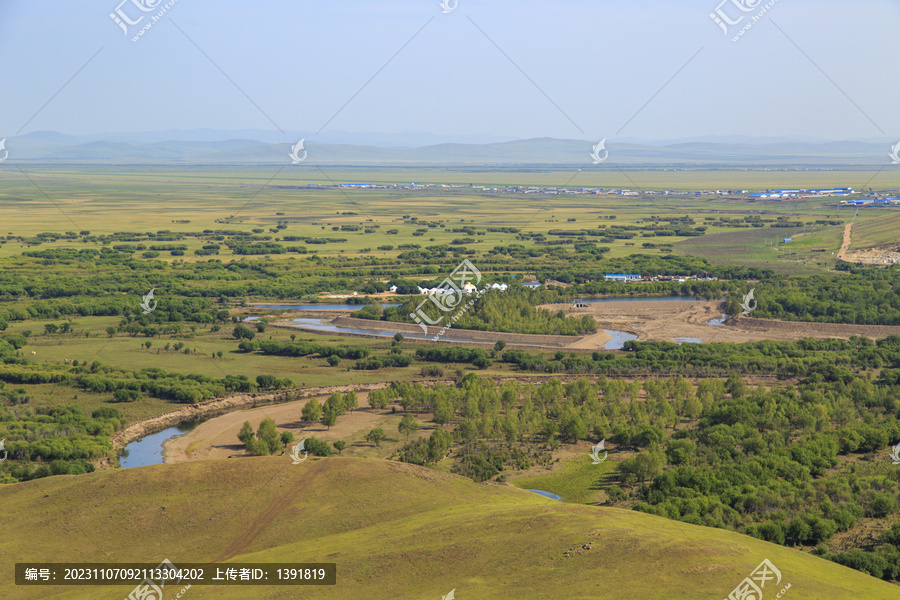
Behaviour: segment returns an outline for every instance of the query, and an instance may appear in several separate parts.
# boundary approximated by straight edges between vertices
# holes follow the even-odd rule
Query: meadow
[[[668,237],[649,241],[677,245],[675,250],[743,265],[774,267],[786,273],[829,268],[831,253],[840,246],[841,224],[855,218],[861,244],[889,242],[897,209],[862,209],[857,217],[850,209],[836,207],[837,198],[819,198],[794,201],[749,201],[741,196],[646,195],[637,196],[483,192],[481,186],[605,187],[653,190],[744,189],[751,191],[785,186],[878,185],[882,190],[900,185],[900,178],[894,170],[874,174],[863,171],[650,171],[624,174],[618,171],[487,171],[378,169],[325,172],[310,168],[236,171],[210,168],[122,169],[118,170],[47,168],[35,167],[26,178],[15,172],[3,172],[4,188],[0,195],[0,211],[7,239],[0,241],[0,256],[12,256],[34,247],[35,236],[43,232],[89,231],[92,238],[122,232],[170,232],[174,235],[224,229],[261,234],[277,241],[284,235],[347,239],[306,248],[323,256],[337,255],[394,258],[402,245],[450,244],[462,238],[473,238],[465,246],[483,252],[496,246],[520,242],[515,233],[495,230],[508,227],[546,236],[551,230],[595,229],[599,226],[640,226],[651,214],[663,218],[690,217],[707,228],[703,238]],[[750,215],[772,219],[781,217],[809,223],[790,250],[800,247],[799,266],[767,249],[767,245],[800,230],[766,228],[754,233],[717,225],[718,218],[742,219]],[[403,184],[411,181],[464,186],[405,190],[307,188],[311,184],[354,182]],[[660,250],[643,248],[640,238],[608,242],[609,257],[622,257],[633,253],[660,254]],[[163,252],[160,260],[198,261],[206,258],[193,255],[205,242],[192,236],[178,241],[187,246],[183,256],[172,257]],[[101,247],[101,243],[61,239],[43,243],[39,247]],[[478,230],[478,236],[467,236],[451,230],[469,226]],[[810,256],[808,250],[816,246],[829,249],[823,256]],[[215,256],[227,260],[235,255],[225,246]],[[830,226],[814,225],[818,219],[838,223]],[[738,233],[734,244],[723,243]],[[287,226],[275,231],[278,222]]]
[[[123,521],[128,535],[149,526],[148,543],[135,546],[133,554],[152,561],[163,544],[173,560],[333,558],[352,574],[342,587],[313,590],[309,597],[357,596],[370,579],[380,594],[407,598],[400,581],[426,573],[449,585],[457,567],[471,569],[466,552],[487,527],[497,534],[482,558],[490,568],[464,582],[489,597],[536,597],[562,569],[574,579],[571,597],[614,597],[594,581],[596,574],[641,569],[660,540],[674,548],[692,539],[699,560],[679,574],[662,573],[614,596],[645,598],[661,585],[671,597],[729,592],[757,562],[721,557],[724,548],[774,557],[793,571],[797,598],[842,597],[852,582],[858,597],[878,597],[885,584],[806,553],[814,551],[889,581],[900,562],[899,549],[874,549],[897,512],[897,473],[847,474],[855,480],[847,510],[806,499],[781,503],[787,484],[826,486],[855,460],[873,464],[895,431],[898,354],[896,339],[681,346],[671,343],[630,343],[621,351],[492,349],[420,353],[426,342],[325,335],[241,322],[247,315],[289,317],[290,313],[252,309],[253,302],[310,300],[326,294],[377,293],[393,282],[408,288],[445,277],[464,258],[471,258],[489,283],[538,279],[545,287],[485,300],[468,316],[487,331],[522,332],[539,321],[534,305],[572,301],[576,294],[646,293],[727,296],[729,314],[740,313],[736,300],[754,284],[760,289],[760,317],[896,325],[900,309],[890,293],[894,271],[861,269],[835,260],[846,222],[854,222],[853,247],[891,242],[900,213],[897,208],[847,209],[834,198],[754,202],[741,195],[696,196],[687,190],[900,185],[896,172],[557,170],[269,169],[165,168],[33,168],[28,174],[4,172],[0,200],[0,359],[0,420],[13,460],[3,466],[19,535],[50,543],[34,531],[66,529],[51,510],[22,519],[35,494],[48,492],[64,511],[108,484],[122,491],[90,513],[72,513],[80,529],[121,517],[116,506],[127,498],[142,517]],[[122,428],[180,407],[223,396],[286,391],[299,400],[310,387],[392,384],[375,422],[389,429],[385,448],[370,449],[364,430],[348,432],[348,455],[310,462],[310,475],[283,470],[276,456],[67,475],[66,465],[91,437],[92,460],[116,458],[107,440]],[[556,194],[481,190],[505,185],[678,190],[670,194]],[[574,527],[593,527],[599,519],[604,559],[582,564],[560,563],[578,554]],[[306,186],[339,182],[406,183],[437,183],[422,189],[325,189]],[[611,270],[700,279],[624,284],[602,281]],[[582,448],[609,436],[622,454],[600,466],[590,464]],[[502,556],[507,549],[535,541],[555,549],[540,559]],[[726,469],[747,477],[782,470],[786,477],[761,476],[750,491],[718,477]],[[251,507],[255,522],[246,532],[230,521],[240,503]],[[771,492],[783,506],[769,521],[755,508]],[[408,445],[396,426],[411,414],[421,428]],[[499,483],[563,495],[561,506]],[[156,289],[160,309],[143,313],[139,303],[150,287]],[[442,495],[463,497],[466,506],[433,522],[447,507]],[[716,484],[699,502],[688,474]],[[176,522],[195,542],[171,540],[166,519]],[[345,497],[366,496],[363,514],[348,514]],[[524,592],[509,574],[537,568]],[[562,328],[564,315],[540,314],[544,328]],[[199,493],[211,513],[188,518]],[[322,418],[303,425],[298,433],[331,428]],[[686,382],[654,383],[677,373],[697,379]],[[411,566],[371,579],[404,559]],[[75,535],[64,537],[61,555],[75,547]],[[450,572],[440,572],[441,556],[450,552]],[[258,481],[250,466],[266,473],[274,484]],[[755,380],[742,383],[736,371],[753,371]],[[1,551],[29,553],[9,541]],[[409,307],[383,315],[406,319]],[[246,539],[225,546],[222,535]],[[453,437],[446,449],[437,433]],[[443,534],[447,544],[424,540]]]
[[[543,599],[564,585],[566,599],[640,600],[651,598],[725,597],[767,557],[781,572],[780,584],[765,587],[776,593],[789,584],[789,596],[798,600],[885,599],[897,593],[890,584],[818,558],[723,530],[690,525],[632,511],[565,504],[509,487],[479,485],[464,478],[410,465],[367,459],[344,458],[312,459],[295,466],[285,456],[199,462],[58,477],[25,483],[6,490],[1,521],[7,534],[0,541],[0,553],[20,561],[135,561],[210,562],[212,567],[238,562],[337,562],[336,586],[263,586],[193,585],[184,595],[200,599],[287,598],[340,599],[364,596],[402,599],[439,598],[454,590],[457,598]],[[13,586],[7,577],[1,587],[9,599],[126,597],[134,586]],[[164,592],[173,596],[181,590],[175,585]],[[650,563],[673,567],[648,569]]]

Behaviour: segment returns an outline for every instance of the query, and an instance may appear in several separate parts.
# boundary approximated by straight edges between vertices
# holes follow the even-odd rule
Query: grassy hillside
[[[790,583],[790,600],[883,599],[899,597],[897,588],[868,576],[800,552],[720,530],[697,527],[631,511],[559,503],[512,487],[478,485],[467,479],[409,465],[375,460],[345,458],[313,459],[295,467],[285,456],[194,463],[101,472],[79,477],[61,476],[5,487],[1,517],[2,594],[8,599],[43,598],[90,599],[126,597],[130,587],[21,588],[10,585],[16,561],[170,561],[337,562],[338,584],[332,587],[193,587],[184,595],[192,599],[297,598],[311,599],[384,598],[438,598],[455,588],[457,599],[611,599],[619,600],[725,598],[766,557],[784,574],[780,587],[766,588],[768,598]]]

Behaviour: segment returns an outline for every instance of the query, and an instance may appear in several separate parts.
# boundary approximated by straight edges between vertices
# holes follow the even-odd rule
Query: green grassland
[[[900,242],[900,214],[886,209],[873,209],[877,216],[871,219],[869,214],[864,215],[860,211],[860,217],[867,217],[858,219],[854,224],[852,232],[850,249],[862,249]]]
[[[391,443],[374,450],[354,432],[345,456],[293,466],[282,457],[214,461],[50,477],[4,487],[0,554],[14,560],[162,560],[334,561],[339,564],[337,587],[303,589],[303,598],[437,598],[456,587],[459,598],[545,598],[565,585],[563,598],[677,598],[724,597],[766,557],[774,562],[792,585],[789,598],[886,598],[897,589],[860,573],[798,551],[721,530],[698,527],[635,512],[597,506],[607,497],[598,484],[616,469],[616,460],[597,465],[579,455],[551,473],[535,469],[509,477],[515,487],[547,490],[566,498],[561,504],[507,486],[480,485],[436,471],[378,460],[397,450],[399,413],[382,418]],[[10,270],[27,268],[22,251],[101,247],[100,242],[63,240],[36,245],[22,242],[42,232],[90,231],[92,236],[128,231],[189,233],[225,229],[272,235],[346,238],[346,242],[307,246],[327,258],[384,259],[383,280],[391,278],[391,267],[403,268],[398,246],[450,244],[459,238],[474,238],[460,245],[484,255],[496,245],[535,245],[535,241],[487,228],[512,227],[556,241],[550,230],[596,229],[599,225],[649,225],[652,217],[689,217],[708,228],[702,237],[637,235],[604,243],[611,259],[638,253],[666,255],[659,247],[643,248],[643,242],[673,246],[674,253],[707,258],[711,263],[766,268],[790,276],[830,271],[845,223],[854,220],[854,246],[891,242],[900,216],[896,209],[841,209],[832,198],[786,202],[680,195],[564,195],[482,192],[480,187],[413,190],[284,189],[311,183],[412,181],[455,184],[628,187],[634,189],[687,189],[864,186],[873,172],[644,171],[486,171],[389,169],[324,172],[305,167],[280,171],[261,169],[51,169],[0,173],[0,237],[0,257]],[[212,377],[272,375],[291,379],[297,388],[399,381],[420,381],[423,364],[361,372],[349,359],[332,368],[322,356],[286,357],[239,352],[229,323],[214,333],[209,324],[182,321],[181,332],[150,337],[105,333],[120,317],[73,317],[73,334],[44,334],[44,324],[64,318],[10,321],[7,334],[32,330],[21,356],[58,366],[73,360],[138,371],[147,368]],[[259,256],[239,256],[225,246],[213,257],[192,254],[208,241],[186,236],[184,256],[160,255],[164,261],[258,261],[262,279],[331,277],[336,287],[351,286],[352,261],[327,260],[321,270],[307,255],[271,255],[297,268],[279,270]],[[8,388],[25,388],[35,409],[75,403],[87,413],[111,405],[130,423],[174,409],[179,404],[155,398],[113,403],[112,393],[91,393],[65,385],[13,384]],[[364,346],[380,356],[391,351],[391,340],[320,335],[268,326],[255,340],[296,341]],[[199,598],[295,598],[296,589],[275,587],[194,587],[188,593]],[[96,598],[98,589],[74,587],[31,590],[10,585],[3,582],[8,598]],[[727,227],[711,223],[747,217],[833,223],[790,228]],[[98,276],[78,269],[91,263],[49,259],[46,270],[63,281]],[[517,263],[517,268],[566,267],[566,253]],[[190,279],[184,271],[186,295],[211,289],[227,280]],[[497,360],[479,376],[530,378]],[[900,185],[900,174],[882,172],[870,185],[883,189]],[[471,366],[445,365],[447,380]],[[37,297],[3,298],[27,308]],[[402,352],[413,354],[421,342],[405,340]],[[589,542],[594,548],[569,557],[564,554]],[[184,343],[188,353],[163,348],[174,342]],[[477,229],[476,235],[450,231],[463,225]],[[371,233],[339,229],[360,226],[378,227]],[[102,589],[123,598],[131,589]],[[410,218],[446,225],[427,228]],[[509,268],[500,255],[493,270]]]
[[[455,589],[457,598],[603,600],[724,598],[766,558],[782,573],[781,584],[765,586],[767,599],[789,584],[788,597],[798,600],[877,599],[896,597],[895,586],[813,556],[718,529],[699,527],[627,510],[560,503],[505,486],[487,486],[422,468],[371,459],[334,458],[293,465],[285,456],[182,464],[100,472],[78,477],[63,476],[29,482],[5,490],[0,553],[6,557],[2,590],[8,599],[126,597],[132,586],[79,586],[30,588],[12,585],[12,561],[79,561],[206,562],[337,562],[337,585],[317,587],[243,586],[193,586],[184,595],[198,599],[355,598],[437,599]],[[181,589],[171,586],[165,593],[174,597]]]
[[[159,368],[168,372],[222,378],[228,375],[245,375],[253,381],[257,375],[273,375],[279,378],[290,378],[299,388],[376,383],[387,381],[421,381],[422,363],[415,362],[408,367],[392,367],[374,371],[352,369],[355,361],[346,360],[334,368],[320,356],[290,357],[238,352],[238,342],[231,334],[233,327],[227,326],[213,333],[208,326],[198,325],[195,331],[177,335],[163,335],[150,339],[119,334],[108,337],[104,329],[119,322],[117,317],[83,317],[73,320],[73,328],[79,334],[32,334],[24,353],[37,362],[64,365],[66,360],[89,364],[95,361],[117,368],[137,371],[148,368]],[[46,384],[25,384],[13,386],[27,390],[33,407],[53,406],[74,403],[89,413],[102,406],[115,406],[129,422],[152,417],[178,408],[176,403],[145,396],[138,402],[114,403],[111,393],[93,393],[72,387]],[[355,338],[270,327],[258,339],[288,342],[293,333],[297,342],[308,341],[324,345],[350,345],[367,347],[376,355],[386,355],[391,349],[391,338]],[[478,373],[486,376],[512,376],[512,366],[497,362]],[[13,322],[4,333],[20,333],[25,330],[39,328],[35,321]],[[416,349],[428,342],[407,338],[402,345],[404,353],[414,354]],[[164,350],[165,344],[185,343],[182,351]],[[454,370],[448,368],[446,376],[451,379]],[[224,354],[222,358],[211,356],[220,351]],[[152,346],[148,349],[142,345],[151,340]],[[89,332],[91,336],[86,338],[81,331]]]
[[[599,186],[638,189],[760,189],[788,186],[862,185],[872,178],[869,172],[645,171],[629,172],[627,179],[619,172],[493,172],[423,171],[396,169],[341,171],[327,174],[308,168],[271,172],[263,169],[229,170],[185,168],[110,171],[85,169],[76,171],[56,168],[30,173],[28,178],[12,172],[3,173],[4,188],[0,194],[0,211],[5,233],[28,238],[42,232],[87,231],[97,235],[126,231],[167,231],[183,233],[217,229],[251,230],[272,228],[281,220],[288,228],[271,234],[274,241],[282,235],[346,238],[347,242],[308,246],[309,251],[327,255],[394,257],[400,244],[446,244],[466,236],[450,229],[468,224],[482,231],[466,247],[483,252],[499,244],[519,243],[514,233],[486,232],[486,227],[513,227],[541,234],[554,229],[595,229],[599,225],[636,225],[650,216],[691,216],[702,225],[704,217],[783,216],[809,221],[825,218],[849,222],[854,213],[836,206],[837,199],[821,198],[790,202],[731,199],[718,196],[652,195],[630,196],[501,193],[466,187],[413,190],[298,189],[312,183],[354,182],[402,183],[407,181],[487,185],[534,185],[576,188]],[[873,223],[871,239],[880,240],[889,235],[884,215],[898,216],[896,209],[864,209],[857,218],[860,224]],[[24,250],[57,247],[91,248],[97,245],[65,240],[32,247],[13,239],[0,245],[0,256],[19,254]],[[766,265],[772,262],[755,239],[747,239],[748,246],[736,259],[742,264]],[[642,237],[610,243],[610,258],[637,252],[660,253],[657,249],[641,249]],[[189,246],[184,256],[176,259],[163,252],[162,260],[207,260],[192,254],[205,243],[191,236],[178,242]],[[445,227],[428,228],[424,235],[412,235],[423,227],[402,217],[411,215],[422,221],[444,221]],[[869,185],[897,185],[895,172],[882,173]],[[374,233],[334,231],[344,225],[378,227]],[[705,233],[732,235],[736,230],[712,225]],[[791,231],[764,228],[771,239]],[[670,244],[686,238],[668,237],[650,240]],[[234,256],[226,246],[216,257],[225,260]],[[836,250],[831,234],[821,241]],[[693,238],[683,249],[694,249]],[[390,251],[377,248],[389,245],[396,247]]]
[[[525,489],[538,489],[558,495],[566,502],[581,504],[597,504],[605,493],[601,493],[600,482],[613,474],[616,468],[615,460],[606,460],[599,464],[594,464],[586,452],[581,456],[568,460],[561,469],[552,473],[535,475],[511,476],[510,481],[517,487]]]
[[[675,247],[677,251],[707,259],[715,263],[751,267],[765,267],[784,274],[805,275],[818,273],[834,264],[834,257],[842,242],[843,226],[825,226],[817,229],[805,228],[798,233],[794,230],[755,229],[713,234],[678,242]],[[791,237],[792,242],[783,242],[786,237]],[[825,252],[814,252],[813,249],[825,249]]]

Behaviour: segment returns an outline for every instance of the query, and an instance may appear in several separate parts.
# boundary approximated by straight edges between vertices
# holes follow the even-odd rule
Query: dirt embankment
[[[461,342],[465,344],[494,344],[498,341],[504,341],[510,345],[534,348],[563,348],[582,338],[577,336],[519,334],[481,331],[464,329],[429,326],[427,335],[432,336],[442,335],[434,341],[457,344],[461,343],[446,338],[465,338],[473,341]],[[414,324],[379,321],[339,316],[330,324],[340,327],[376,331],[400,332],[406,334],[423,334],[421,327]],[[272,326],[322,333],[314,329],[308,329],[287,320],[273,322]],[[371,337],[378,334],[371,334],[342,332],[338,335],[353,337]],[[409,341],[416,341],[414,337]]]
[[[737,317],[734,326],[747,331],[763,333],[768,339],[781,339],[773,336],[778,335],[783,336],[788,339],[817,338],[835,338],[848,339],[854,336],[868,337],[874,340],[886,337],[890,335],[900,335],[900,326],[863,325],[851,324],[803,322]]]

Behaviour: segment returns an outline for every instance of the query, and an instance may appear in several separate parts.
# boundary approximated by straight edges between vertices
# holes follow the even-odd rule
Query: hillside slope
[[[785,600],[900,599],[898,588],[855,571],[802,553],[729,532],[689,525],[631,511],[559,503],[513,487],[478,485],[467,479],[401,463],[351,458],[311,459],[297,466],[283,456],[177,464],[43,479],[3,487],[0,547],[3,596],[9,600],[31,598],[118,599],[128,596],[129,586],[24,588],[12,585],[14,563],[29,561],[158,562],[167,557],[174,563],[237,560],[255,562],[337,562],[336,587],[236,587],[194,586],[183,595],[191,600],[260,598],[349,599],[437,599],[455,588],[458,600],[479,599],[622,600],[724,598],[766,558],[784,575],[780,586],[766,586],[766,599],[790,584]],[[164,598],[173,599],[179,590],[169,588]]]

